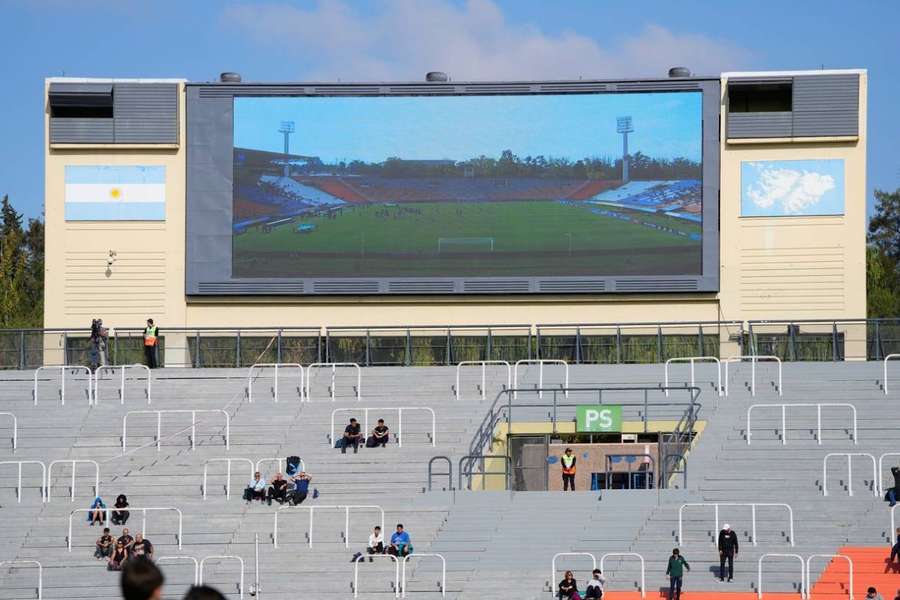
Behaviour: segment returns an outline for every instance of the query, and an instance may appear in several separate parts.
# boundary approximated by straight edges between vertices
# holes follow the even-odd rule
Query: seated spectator
[[[280,504],[286,500],[287,488],[287,482],[279,471],[274,477],[268,489],[267,498],[267,503],[271,506],[273,498]]]
[[[577,583],[574,577],[573,572],[569,570],[565,572],[563,580],[559,584],[557,597],[561,600],[564,598],[568,600],[580,600],[580,595],[578,594]]]
[[[585,598],[589,600],[598,600],[602,599],[604,586],[606,579],[602,574],[601,569],[594,569],[592,573],[592,579],[587,583]]]
[[[144,558],[130,557],[124,567],[120,582],[123,600],[161,600],[164,577],[159,568],[151,561]]]
[[[887,489],[887,498],[890,503],[890,508],[896,505],[898,493],[900,495],[900,467],[891,467],[891,471],[894,481],[894,487]]]
[[[153,546],[149,540],[144,539],[142,533],[137,533],[131,549],[131,557],[143,556],[152,561],[154,550]]]
[[[113,510],[111,516],[111,522],[115,525],[124,525],[130,516],[130,512],[126,510]],[[119,494],[113,507],[117,509],[123,509],[129,506],[127,498],[124,494]]]
[[[96,542],[96,549],[94,555],[97,559],[109,558],[113,551],[115,546],[115,541],[110,533],[110,529],[108,527],[103,529],[103,534]]]
[[[346,427],[340,442],[341,453],[346,454],[347,447],[352,445],[355,453],[357,453],[359,444],[362,437],[361,430],[361,426],[355,418],[350,418],[348,426]]]
[[[373,561],[372,555],[377,554],[384,554],[385,550],[384,545],[384,538],[380,526],[375,526],[372,534],[370,534],[367,549],[369,555],[369,562]]]
[[[260,472],[254,472],[254,479],[249,482],[248,485],[244,491],[243,497],[248,503],[255,499],[259,499],[261,501],[265,500],[267,487],[265,479],[261,477]]]
[[[200,586],[192,586],[188,591],[182,600],[226,600],[225,596],[213,588],[205,585]]]
[[[307,498],[308,494],[311,477],[305,471],[301,471],[293,478],[294,488],[290,500],[293,505],[300,505]]]
[[[397,557],[405,557],[413,552],[409,534],[405,532],[402,524],[398,524],[395,533],[392,534],[389,547],[387,553]]]
[[[121,571],[128,557],[128,551],[125,545],[121,540],[116,542],[116,546],[108,560],[108,570],[113,571]]]
[[[372,448],[380,446],[385,447],[389,440],[389,429],[384,423],[384,419],[378,419],[376,427],[372,430],[372,435],[366,440],[366,448]]]
[[[875,587],[868,587],[866,597],[864,597],[868,600],[883,600],[882,596],[878,593]]]
[[[90,507],[90,511],[88,514],[88,521],[92,527],[96,523],[103,524],[106,520],[106,506],[101,497],[97,496],[93,501]]]
[[[122,535],[118,538],[118,542],[122,543],[126,549],[130,552],[134,543],[134,538],[130,534],[128,528],[124,528]]]

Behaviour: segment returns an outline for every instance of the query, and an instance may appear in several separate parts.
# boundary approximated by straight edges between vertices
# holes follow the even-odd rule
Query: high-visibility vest
[[[146,327],[144,334],[144,346],[155,346],[157,342],[158,327]]]
[[[574,475],[576,471],[575,464],[576,460],[576,456],[568,456],[564,455],[561,457],[562,467],[562,472],[567,475]]]

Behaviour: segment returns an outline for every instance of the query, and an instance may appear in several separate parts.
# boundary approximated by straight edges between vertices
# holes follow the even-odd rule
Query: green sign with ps
[[[576,432],[621,432],[622,428],[622,405],[578,405],[576,411]]]

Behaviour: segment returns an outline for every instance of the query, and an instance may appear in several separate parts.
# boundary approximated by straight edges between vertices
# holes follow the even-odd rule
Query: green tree
[[[895,262],[879,248],[870,244],[867,248],[866,262],[867,282],[867,314],[869,318],[895,317],[900,315],[900,276]]]
[[[878,248],[897,265],[900,260],[900,188],[892,192],[888,192],[880,190],[875,190],[874,194],[876,202],[875,213],[869,223],[869,242]]]
[[[27,327],[38,327],[42,325],[43,305],[44,238],[44,227],[41,221],[33,219],[29,221],[27,231],[22,228],[22,215],[15,210],[9,201],[8,196],[4,196],[0,205],[0,328]]]

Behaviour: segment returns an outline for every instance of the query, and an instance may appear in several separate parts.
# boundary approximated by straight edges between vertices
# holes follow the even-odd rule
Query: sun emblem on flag
[[[121,199],[120,198],[122,194],[122,193],[120,189],[116,187],[114,187],[110,189],[110,197],[115,200]]]

